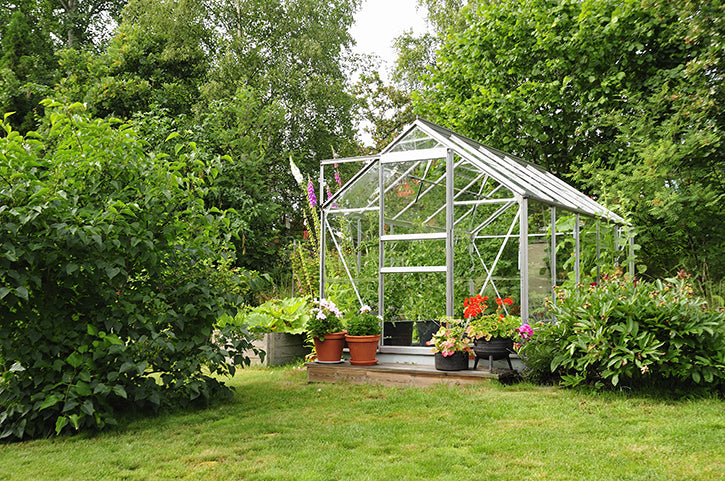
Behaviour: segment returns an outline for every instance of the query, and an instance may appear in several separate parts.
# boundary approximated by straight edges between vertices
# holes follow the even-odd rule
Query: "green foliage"
[[[60,84],[59,95],[70,101],[82,101],[88,104],[93,114],[104,117],[113,116],[128,119],[135,113],[161,110],[171,115],[189,113],[192,107],[199,99],[199,85],[205,77],[210,60],[206,52],[213,49],[211,34],[200,21],[205,15],[194,2],[152,2],[133,0],[126,8],[123,21],[104,51],[98,55],[83,54],[71,49],[61,52],[61,64],[65,75]]]
[[[369,306],[366,305],[361,308],[359,312],[347,318],[345,324],[348,335],[353,336],[371,336],[380,334],[381,330],[380,324],[382,320],[377,316],[372,314]]]
[[[234,318],[228,317],[222,320],[221,325],[231,324],[245,326],[252,332],[258,333],[277,332],[283,332],[293,334],[300,334],[304,332],[310,317],[309,311],[310,307],[308,299],[297,297],[278,299],[271,299],[261,305],[246,311],[239,312]]]
[[[164,1],[130,0],[123,12],[122,23],[101,53],[80,52],[69,48],[61,53],[60,63],[63,74],[57,89],[57,99],[86,103],[94,115],[132,119],[146,140],[155,146],[173,131],[183,132],[199,146],[200,154],[209,163],[219,155],[217,189],[204,199],[221,210],[234,209],[228,216],[238,256],[234,262],[242,268],[271,273],[278,280],[287,280],[289,244],[303,232],[299,206],[302,198],[286,168],[286,160],[292,155],[308,176],[318,170],[317,159],[329,157],[334,149],[344,155],[355,147],[352,117],[355,103],[346,79],[344,50],[352,41],[348,31],[357,0],[336,0],[331,3],[318,0],[258,0],[243,2]]]
[[[692,295],[692,289],[684,278],[660,280],[650,283],[618,277],[604,279],[600,284],[583,287],[558,289],[556,304],[550,307],[556,321],[535,326],[533,337],[522,345],[521,355],[536,377],[547,377],[543,370],[549,370],[569,386],[587,383],[601,387],[606,384],[636,387],[651,385],[668,385],[682,388],[691,385],[707,385],[721,390],[725,385],[725,313],[708,309],[703,300]]]
[[[379,152],[392,142],[401,132],[404,127],[414,121],[410,96],[404,92],[390,85],[385,85],[378,72],[373,70],[370,74],[362,73],[355,86],[354,91],[360,102],[361,117],[371,125],[364,127],[364,131],[371,135],[374,143],[374,151]]]
[[[438,54],[437,64],[428,76],[426,89],[414,96],[416,112],[471,137],[540,164],[631,216],[642,251],[640,255],[653,277],[669,276],[681,267],[697,273],[701,281],[725,277],[725,265],[721,255],[725,221],[720,205],[725,194],[719,163],[723,157],[723,117],[720,111],[724,95],[718,72],[723,71],[723,23],[713,20],[722,18],[725,7],[721,2],[703,4],[680,0],[670,2],[537,0],[529,2],[480,2],[478,10],[467,18],[467,28],[456,33],[454,28]]]
[[[349,146],[353,138],[352,116],[355,100],[348,90],[344,59],[345,49],[352,46],[352,39],[348,31],[353,22],[353,14],[360,0],[253,0],[243,2],[220,2],[211,10],[215,26],[222,31],[222,40],[218,56],[203,91],[206,101],[229,99],[240,88],[252,90],[267,105],[277,104],[283,107],[285,123],[282,143],[275,148],[283,151],[304,152],[300,166],[305,174],[316,172],[318,159],[331,157],[331,146],[340,152],[340,144]],[[287,155],[275,155],[279,164]]]
[[[80,104],[67,106],[43,102],[50,115],[48,130],[22,136],[4,123],[5,136],[0,139],[0,230],[3,234],[0,253],[0,353],[5,369],[0,386],[0,438],[21,438],[88,429],[100,429],[116,423],[118,413],[126,409],[141,410],[203,402],[228,390],[213,374],[234,374],[235,367],[250,362],[242,352],[250,347],[248,333],[229,326],[212,338],[216,319],[237,306],[240,281],[225,267],[234,256],[229,247],[225,212],[206,208],[203,200],[212,187],[217,170],[200,160],[194,144],[177,143],[171,156],[149,152],[128,124],[89,118]]]
[[[54,62],[52,45],[49,35],[36,25],[20,10],[15,10],[10,17],[7,25],[0,36],[0,113],[15,112],[9,121],[16,129],[23,133],[34,128],[37,121],[36,117],[43,116],[38,104],[48,94],[53,78]]]
[[[0,37],[4,36],[3,28],[7,23],[7,15],[20,11],[32,19],[32,23],[49,38],[52,36],[58,48],[87,48],[100,47],[108,38],[111,32],[111,28],[120,18],[121,11],[128,0],[71,0],[67,1],[49,0],[0,0]]]
[[[443,316],[439,322],[441,327],[426,344],[433,346],[433,352],[440,353],[445,357],[451,356],[457,352],[466,352],[471,358],[475,357],[473,351],[470,345],[471,340],[468,336],[465,320],[455,319]]]
[[[236,212],[231,218],[233,228],[240,237],[234,241],[239,254],[238,264],[246,268],[270,272],[279,268],[285,255],[290,235],[286,222],[292,217],[290,206],[298,201],[297,190],[286,163],[277,156],[284,154],[274,149],[282,142],[282,132],[284,128],[284,112],[276,102],[265,102],[252,89],[240,88],[231,98],[212,102],[197,116],[200,132],[198,143],[208,151],[226,155],[219,165],[218,189],[208,200],[220,209],[234,208]]]

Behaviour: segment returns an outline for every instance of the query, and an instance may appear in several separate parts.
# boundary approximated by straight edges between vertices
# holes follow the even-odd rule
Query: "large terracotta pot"
[[[341,362],[342,352],[345,342],[346,331],[342,331],[335,333],[329,333],[324,335],[324,341],[323,341],[316,337],[313,339],[317,356],[317,362],[324,363],[337,363]]]
[[[437,370],[448,371],[468,370],[469,358],[468,353],[462,351],[458,351],[449,356],[444,356],[439,352],[435,352],[435,367]]]
[[[381,336],[379,335],[355,336],[346,335],[345,337],[350,353],[350,361],[351,365],[366,366],[377,364],[376,354],[379,341]]]

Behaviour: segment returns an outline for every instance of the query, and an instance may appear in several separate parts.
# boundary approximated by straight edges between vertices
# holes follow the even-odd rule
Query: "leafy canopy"
[[[116,423],[118,413],[130,409],[157,409],[163,405],[178,406],[228,391],[212,374],[234,374],[234,365],[250,362],[242,354],[249,345],[245,337],[228,328],[217,341],[211,338],[216,321],[223,313],[234,313],[238,300],[234,275],[224,267],[232,260],[225,212],[205,207],[204,198],[213,187],[216,171],[212,163],[202,162],[194,144],[177,143],[171,156],[147,148],[128,124],[90,118],[81,104],[66,106],[45,101],[49,114],[48,129],[23,136],[3,123],[5,134],[0,140],[0,346],[0,438],[22,438],[82,429],[100,429]]]

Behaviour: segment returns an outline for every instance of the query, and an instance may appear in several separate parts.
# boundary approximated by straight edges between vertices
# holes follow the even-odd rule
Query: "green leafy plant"
[[[606,275],[600,284],[558,289],[556,305],[549,305],[556,322],[536,324],[531,340],[521,345],[521,356],[536,370],[548,369],[566,385],[573,386],[584,383],[597,386],[626,384],[638,386],[654,383],[673,386],[706,385],[722,388],[725,382],[725,313],[708,309],[703,299],[695,297],[684,272],[677,277],[648,283],[640,280]]]
[[[365,305],[361,307],[358,313],[346,319],[346,328],[349,336],[372,336],[380,334],[381,330],[380,325],[382,321],[380,317],[373,315],[369,306]]]
[[[474,297],[466,298],[464,302],[464,317],[467,321],[466,333],[473,339],[484,339],[489,341],[494,337],[509,338],[513,339],[518,337],[520,327],[522,322],[520,317],[511,315],[505,312],[504,306],[513,306],[513,299],[507,298],[496,298],[497,308],[494,312],[485,313],[488,308],[487,301],[489,297],[479,295]]]
[[[240,281],[228,268],[232,256],[224,211],[206,208],[203,199],[212,189],[216,173],[213,165],[201,161],[194,145],[178,142],[172,156],[150,151],[128,124],[89,118],[81,104],[66,106],[46,101],[47,130],[22,136],[3,122],[4,135],[0,140],[0,230],[3,240],[0,249],[0,356],[4,362],[0,386],[0,439],[19,439],[66,432],[102,429],[117,422],[117,415],[125,410],[144,411],[206,402],[216,394],[230,394],[217,375],[234,374],[236,367],[250,363],[243,351],[251,348],[249,333],[229,325],[213,336],[218,316],[237,311]]]
[[[293,297],[280,299],[272,299],[259,306],[240,312],[233,318],[228,316],[219,324],[224,325],[229,324],[245,326],[252,332],[256,333],[279,332],[294,334],[300,334],[304,332],[310,317],[310,306],[307,298]]]
[[[471,339],[467,336],[465,321],[443,316],[439,321],[441,326],[439,330],[435,333],[427,344],[433,346],[432,352],[436,353],[440,353],[445,357],[451,356],[456,352],[466,352],[470,358],[476,357],[470,345]]]
[[[307,322],[307,330],[310,337],[315,337],[323,341],[325,334],[340,332],[344,330],[343,318],[343,314],[332,301],[324,299],[315,302],[315,307],[311,308],[310,313],[311,314]]]

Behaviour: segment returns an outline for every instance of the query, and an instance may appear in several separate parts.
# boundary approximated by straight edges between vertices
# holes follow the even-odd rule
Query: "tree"
[[[196,1],[175,1],[153,2],[146,0],[132,0],[124,10],[123,21],[103,53],[95,55],[72,49],[62,52],[60,62],[64,77],[60,83],[59,94],[68,101],[82,101],[90,106],[92,114],[100,116],[114,116],[127,119],[137,113],[163,110],[172,115],[189,114],[199,98],[199,85],[204,82],[209,65],[213,62],[214,34],[202,21],[207,17],[203,4]]]
[[[374,145],[371,150],[379,152],[394,140],[401,132],[404,126],[413,122],[415,118],[412,112],[412,103],[409,95],[394,86],[385,84],[377,71],[373,71],[369,74],[363,73],[354,88],[361,104],[361,118],[369,124],[364,130],[371,135]]]
[[[256,0],[247,2],[231,1],[218,1],[214,13],[214,22],[222,31],[223,45],[217,68],[213,70],[204,92],[209,101],[232,97],[239,88],[256,91],[259,99],[266,104],[276,103],[285,110],[285,126],[282,148],[301,153],[301,169],[308,174],[316,170],[313,160],[330,157],[333,146],[352,143],[354,98],[349,91],[345,74],[345,53],[353,41],[349,32],[359,0],[336,0],[323,2],[319,0]]]
[[[234,275],[226,268],[233,257],[225,212],[205,206],[204,199],[213,187],[216,170],[212,163],[203,162],[192,144],[177,142],[172,157],[146,147],[128,124],[89,118],[81,104],[65,106],[47,103],[49,129],[23,137],[4,123],[5,136],[0,139],[0,228],[3,233],[0,263],[0,439],[19,439],[82,429],[100,429],[116,423],[119,413],[206,401],[229,390],[213,374],[233,374],[235,367],[226,360],[232,357],[237,366],[250,362],[243,353],[250,345],[242,334],[227,330],[215,341],[212,333],[221,314],[234,314],[239,301]]]
[[[197,132],[214,132],[197,140],[216,153],[229,153],[231,160],[221,168],[222,187],[216,200],[220,206],[233,207],[239,211],[240,239],[237,243],[241,265],[255,269],[274,270],[279,276],[286,268],[286,250],[294,234],[294,226],[301,224],[301,192],[289,172],[289,160],[292,156],[307,176],[317,176],[319,159],[332,157],[333,151],[346,156],[355,148],[353,118],[356,104],[345,74],[347,60],[344,54],[352,41],[348,32],[358,0],[336,0],[329,2],[314,0],[256,0],[247,2],[219,1],[213,5],[213,21],[221,35],[219,55],[202,90],[202,101],[195,107]]]
[[[421,90],[425,87],[421,80],[426,72],[436,64],[436,52],[446,40],[448,35],[458,33],[466,29],[469,23],[469,13],[474,12],[479,4],[486,0],[418,0],[418,8],[424,9],[427,13],[427,20],[433,31],[417,36],[411,31],[405,32],[394,40],[394,45],[397,55],[392,77],[394,81],[408,91]]]
[[[65,48],[77,48],[92,45],[100,45],[110,36],[109,25],[119,21],[121,12],[128,0],[39,0],[37,5],[50,29]]]
[[[237,262],[243,267],[261,269],[280,269],[291,234],[290,226],[298,223],[300,195],[287,167],[291,154],[307,175],[316,175],[320,158],[329,158],[335,152],[345,156],[356,148],[353,125],[356,101],[346,78],[346,50],[353,42],[348,32],[358,0],[336,0],[331,3],[318,0],[256,0],[252,2],[184,0],[131,0],[124,11],[122,23],[102,56],[67,49],[60,57],[64,75],[57,90],[64,100],[86,102],[94,115],[132,119],[150,139],[160,139],[153,126],[161,126],[163,132],[171,122],[160,119],[159,114],[171,115],[176,128],[187,131],[207,156],[229,155],[220,164],[220,187],[215,197],[207,199],[221,208],[235,208],[238,213],[233,222],[239,231]]]
[[[15,10],[11,14],[2,34],[0,42],[0,113],[15,112],[10,121],[21,133],[30,130],[36,125],[36,117],[42,116],[42,112],[38,113],[39,102],[49,93],[53,77],[54,66],[53,49],[48,34],[32,24],[32,20],[21,10]]]
[[[716,104],[722,96],[720,46],[722,6],[696,6],[686,2],[585,1],[581,2],[538,0],[522,4],[502,2],[481,5],[466,31],[451,36],[439,53],[436,69],[429,75],[425,92],[417,96],[417,112],[489,144],[535,162],[612,202],[635,207],[632,219],[645,236],[639,237],[651,273],[657,275],[682,264],[702,273],[705,263],[717,279],[725,275],[715,255],[722,242],[714,237],[713,225],[721,225],[720,214],[712,208],[723,192],[720,176],[722,114]],[[684,218],[700,223],[702,228],[687,223]],[[667,214],[659,207],[668,203]]]

